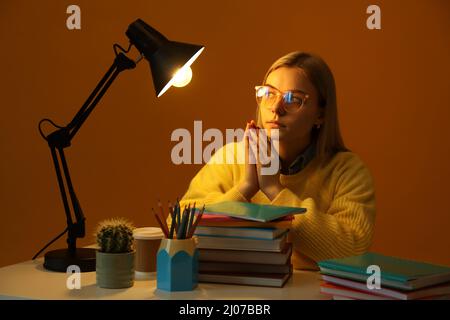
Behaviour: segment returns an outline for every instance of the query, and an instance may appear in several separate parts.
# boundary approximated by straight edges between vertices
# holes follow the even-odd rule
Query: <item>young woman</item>
[[[375,200],[373,182],[369,171],[357,155],[351,152],[345,147],[339,130],[334,77],[328,66],[320,57],[309,53],[293,52],[278,59],[266,73],[262,85],[256,87],[257,109],[257,122],[251,121],[247,123],[247,131],[251,128],[264,128],[269,132],[274,129],[278,129],[279,137],[279,157],[280,169],[277,174],[267,175],[261,174],[261,165],[252,163],[247,154],[245,163],[229,161],[230,150],[236,150],[242,146],[249,152],[248,143],[241,142],[227,145],[216,153],[192,180],[186,193],[181,201],[181,205],[196,202],[197,206],[222,201],[243,201],[284,206],[303,207],[308,211],[304,214],[296,215],[289,235],[294,247],[292,259],[295,269],[317,269],[316,262],[325,259],[361,254],[367,251],[371,243],[373,232],[375,213]]]

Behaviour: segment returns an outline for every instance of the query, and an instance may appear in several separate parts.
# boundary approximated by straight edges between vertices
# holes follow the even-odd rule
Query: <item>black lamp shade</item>
[[[132,43],[150,63],[154,86],[157,97],[161,96],[164,92],[168,90],[172,84],[172,79],[177,71],[181,68],[190,66],[201,53],[205,47],[198,45],[171,41],[141,20],[139,19],[130,25],[126,33]]]
[[[170,41],[151,56],[149,60],[150,63],[153,80],[155,90],[158,97],[170,88],[172,79],[178,70],[185,66],[190,66],[193,62],[200,54],[204,47],[190,44]]]

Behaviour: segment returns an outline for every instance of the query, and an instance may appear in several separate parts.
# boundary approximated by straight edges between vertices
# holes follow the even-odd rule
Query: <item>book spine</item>
[[[254,240],[238,238],[211,237],[198,236],[198,248],[203,249],[214,249],[235,250],[262,251],[281,252],[285,244],[286,240],[286,236],[285,235],[281,237],[274,240]]]
[[[199,272],[223,272],[246,273],[271,273],[286,274],[290,272],[292,268],[288,260],[288,264],[282,265],[257,264],[251,263],[221,263],[204,261],[200,261],[199,266]]]

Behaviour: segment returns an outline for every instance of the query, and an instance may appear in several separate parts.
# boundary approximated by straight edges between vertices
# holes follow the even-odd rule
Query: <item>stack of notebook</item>
[[[199,282],[208,282],[262,286],[283,287],[292,274],[291,256],[292,250],[292,244],[287,241],[287,235],[293,219],[293,214],[301,213],[306,210],[301,208],[284,207],[238,202],[223,202],[207,206],[200,223],[196,230],[197,244],[200,253],[199,258]]]
[[[382,300],[403,300],[426,299],[450,299],[450,268],[436,265],[386,256],[374,253],[368,253],[363,255],[337,259],[327,260],[319,262],[322,277],[321,292],[331,296],[335,299]],[[376,279],[377,269],[369,266],[375,266],[379,267],[380,282],[378,287]]]

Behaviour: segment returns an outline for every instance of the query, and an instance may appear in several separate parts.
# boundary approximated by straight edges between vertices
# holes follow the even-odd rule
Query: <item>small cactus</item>
[[[99,252],[110,253],[126,253],[132,251],[133,237],[133,231],[134,227],[130,222],[125,219],[121,218],[114,218],[105,220],[99,223],[96,234],[96,240],[99,247]]]

